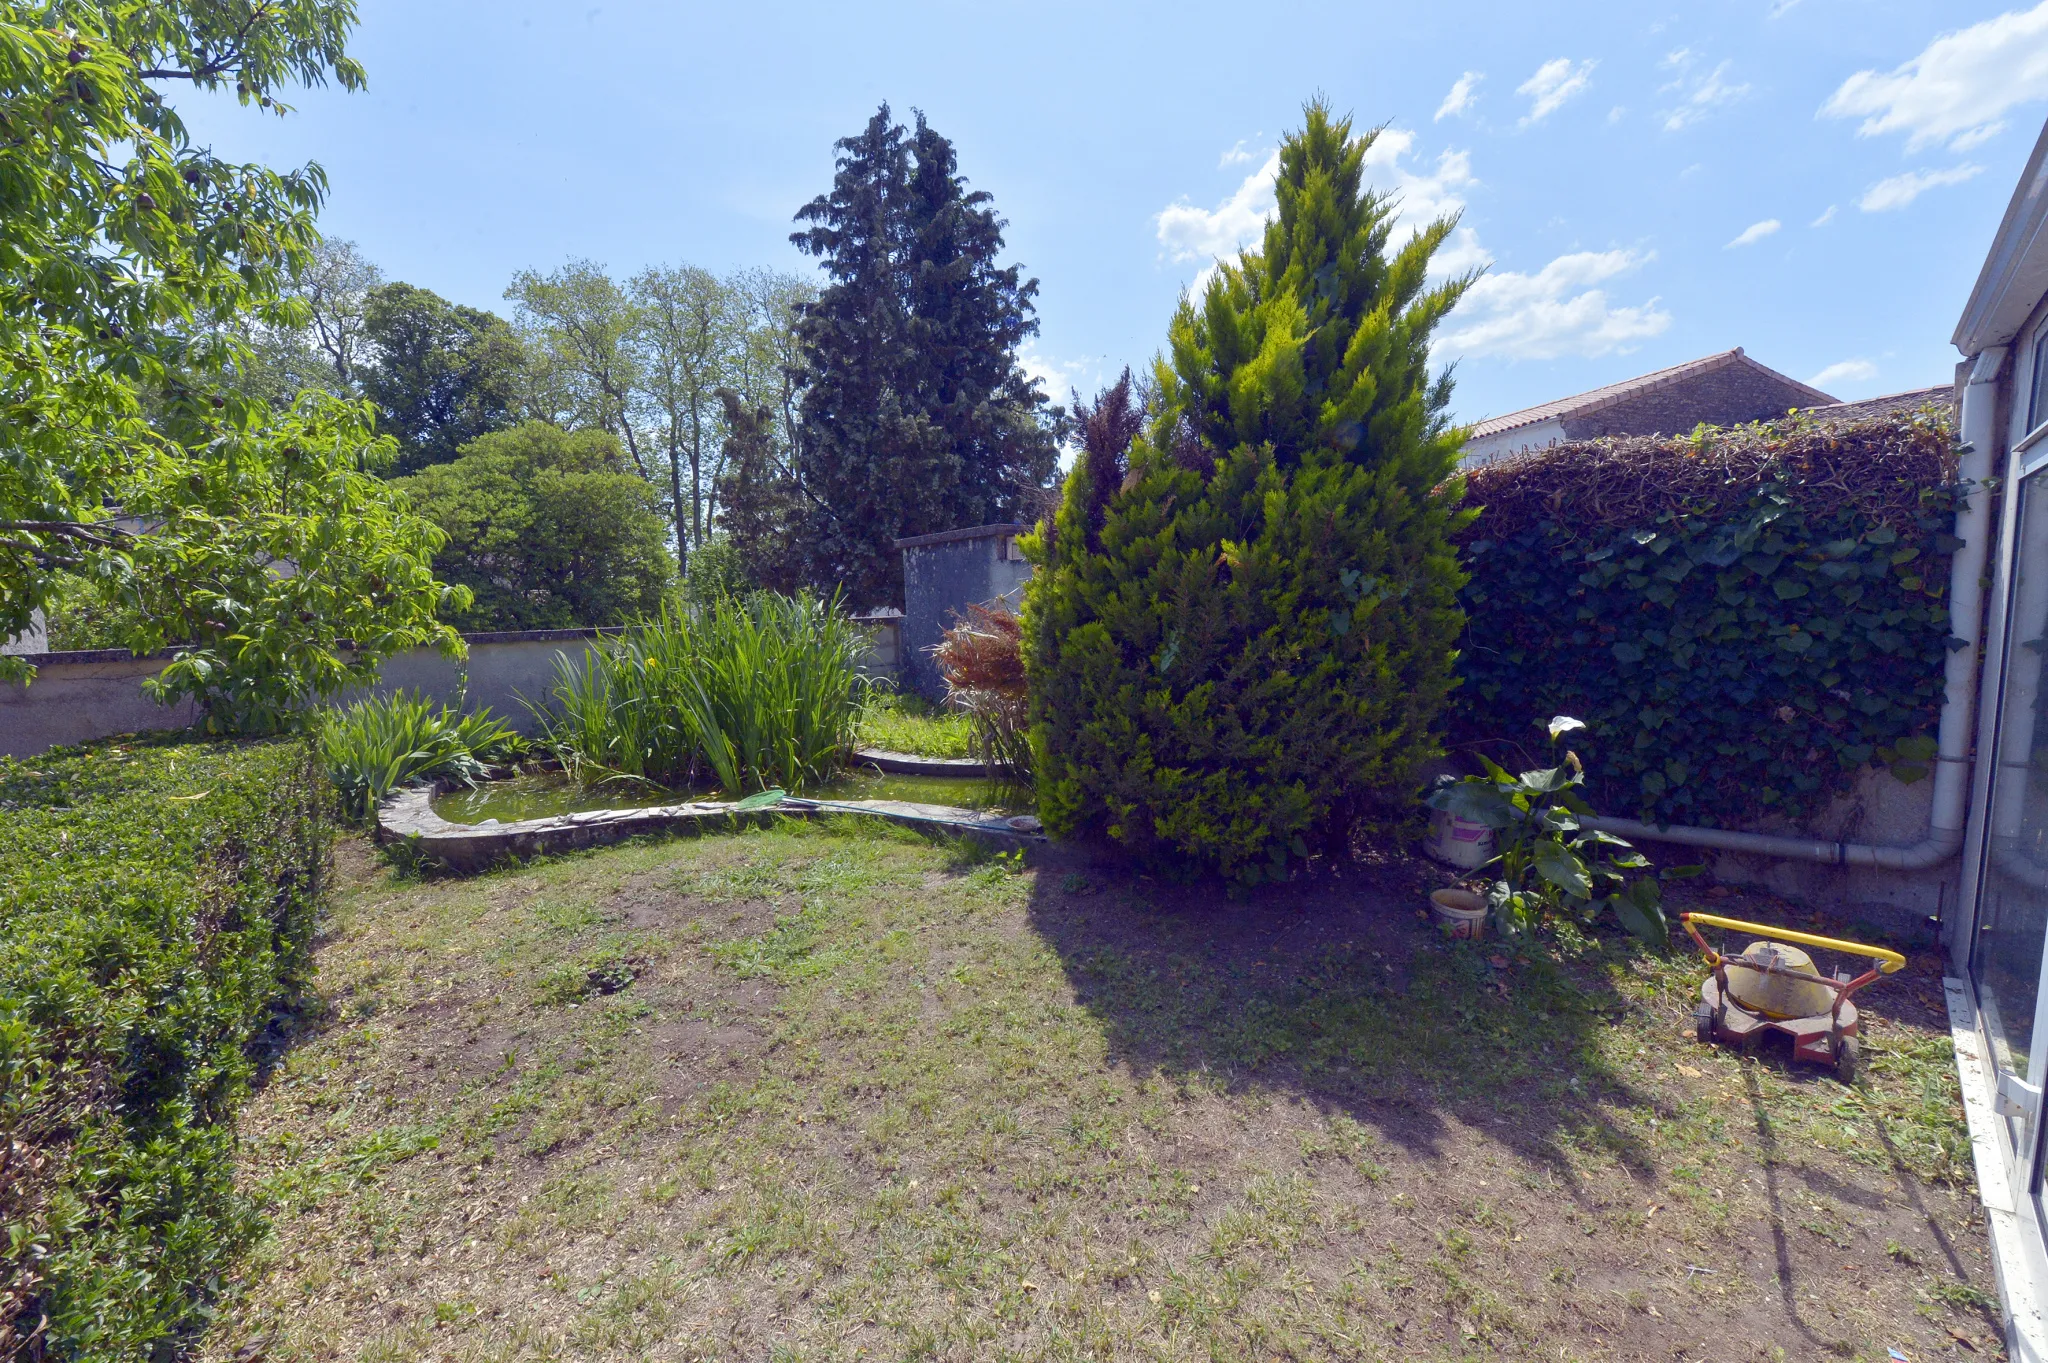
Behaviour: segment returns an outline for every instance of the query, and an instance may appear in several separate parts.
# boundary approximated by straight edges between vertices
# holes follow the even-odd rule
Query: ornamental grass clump
[[[996,780],[1015,786],[1028,786],[1031,781],[1028,692],[1021,650],[1022,624],[1013,610],[969,604],[964,615],[946,634],[932,653],[948,687],[947,703],[967,715],[972,726],[974,754]]]
[[[504,721],[490,715],[488,708],[468,714],[402,690],[388,696],[368,698],[324,716],[317,726],[318,747],[330,781],[344,809],[353,818],[366,821],[386,795],[406,785],[430,781],[444,781],[472,787],[490,774],[493,768],[518,761],[526,753],[526,741]]]
[[[709,782],[733,797],[778,788],[793,791],[821,782],[838,769],[853,746],[869,683],[858,669],[867,637],[836,602],[763,592],[742,600],[726,597],[693,609],[664,608],[660,617],[586,651],[579,663],[558,658],[556,680],[544,704],[535,707],[544,745],[583,780],[625,779],[678,789]]]
[[[1040,565],[1026,592],[1026,655],[1042,818],[1055,834],[1100,837],[1171,873],[1215,872],[1243,884],[1286,875],[1312,853],[1345,857],[1364,821],[1389,802],[1412,800],[1419,765],[1437,750],[1437,726],[1453,679],[1462,575],[1449,536],[1465,519],[1455,467],[1461,440],[1446,418],[1450,381],[1429,375],[1428,338],[1469,284],[1469,276],[1431,284],[1428,263],[1454,225],[1439,219],[1390,251],[1396,204],[1363,186],[1364,160],[1378,132],[1357,137],[1318,100],[1280,151],[1275,217],[1258,248],[1221,264],[1200,298],[1185,298],[1174,316],[1144,429],[1120,449],[1120,430],[1091,431],[1050,531],[1029,543]]]

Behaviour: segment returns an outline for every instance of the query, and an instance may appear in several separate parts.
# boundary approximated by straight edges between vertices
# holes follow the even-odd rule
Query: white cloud
[[[2048,97],[2048,0],[2029,10],[2009,12],[1936,38],[1917,56],[1887,74],[1868,69],[1851,75],[1819,110],[1824,117],[1860,117],[1859,136],[1906,132],[1908,153],[1941,143],[1959,151],[1978,144],[2005,128],[2004,116],[2018,105]]]
[[[1819,228],[1827,225],[1832,222],[1837,215],[1838,206],[1832,204],[1809,224],[1811,228]]]
[[[1686,89],[1686,93],[1675,107],[1665,112],[1664,129],[1675,132],[1703,119],[1716,108],[1739,99],[1749,91],[1749,84],[1729,84],[1725,78],[1730,66],[1729,61],[1723,61],[1710,72],[1687,87],[1683,79],[1667,89]]]
[[[1517,93],[1529,96],[1533,102],[1530,111],[1521,121],[1523,125],[1539,122],[1589,86],[1591,73],[1597,63],[1592,59],[1576,64],[1569,58],[1560,57],[1544,63],[1530,78],[1517,88]]]
[[[1271,152],[1260,168],[1250,173],[1233,194],[1211,211],[1183,201],[1164,208],[1155,218],[1157,235],[1169,258],[1176,261],[1207,260],[1234,253],[1254,241],[1275,209],[1274,180],[1279,164],[1278,150]]]
[[[1433,273],[1448,275],[1460,274],[1491,265],[1495,258],[1480,242],[1474,229],[1460,226],[1432,258],[1431,269]]]
[[[1475,102],[1474,92],[1478,83],[1484,79],[1483,73],[1466,71],[1452,86],[1434,115],[1434,121],[1440,121],[1446,117],[1465,113]]]
[[[1769,13],[1769,18],[1776,19],[1796,6],[1801,0],[1776,0]]]
[[[1459,212],[1465,205],[1464,190],[1478,183],[1471,171],[1469,152],[1447,149],[1440,153],[1432,170],[1420,173],[1402,164],[1414,149],[1417,136],[1411,131],[1390,128],[1380,132],[1364,159],[1364,177],[1371,186],[1398,198],[1394,243],[1397,247],[1409,233],[1441,217]]]
[[[1971,179],[1982,172],[1983,166],[1966,164],[1948,170],[1907,172],[1881,181],[1870,187],[1858,201],[1858,208],[1867,213],[1903,209],[1929,189],[1962,183]]]
[[[1824,390],[1833,384],[1845,382],[1855,384],[1866,383],[1876,378],[1879,372],[1876,364],[1864,358],[1851,358],[1829,365],[1806,381],[1810,386]]]
[[[1605,121],[1610,125],[1620,122],[1627,112],[1625,106],[1615,106],[1610,111]]]
[[[1646,265],[1654,255],[1619,249],[1603,252],[1581,252],[1559,257],[1535,273],[1495,272],[1475,282],[1452,315],[1440,347],[1449,354],[1543,360],[1569,356],[1596,357],[1627,349],[1666,330],[1672,319],[1654,297],[1638,307],[1612,306],[1600,284]]]
[[[1745,229],[1733,239],[1727,243],[1725,249],[1731,249],[1752,245],[1779,231],[1782,226],[1781,220],[1773,218],[1756,222]]]
[[[1246,164],[1258,159],[1259,152],[1249,148],[1248,144],[1256,139],[1257,134],[1253,139],[1241,139],[1231,148],[1224,151],[1219,158],[1219,169],[1234,165]]]

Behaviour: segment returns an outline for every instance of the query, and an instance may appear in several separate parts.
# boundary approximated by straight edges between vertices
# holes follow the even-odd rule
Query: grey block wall
[[[929,652],[969,606],[1002,603],[1014,610],[1022,605],[1023,586],[1031,574],[1031,565],[1015,553],[1015,537],[1030,530],[1022,524],[1003,523],[899,540],[895,544],[903,554],[905,595],[900,676],[905,687],[935,701],[943,699],[947,688]]]

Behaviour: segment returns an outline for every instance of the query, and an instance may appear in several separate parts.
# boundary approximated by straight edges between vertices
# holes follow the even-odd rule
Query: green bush
[[[526,741],[486,709],[470,715],[401,690],[388,696],[369,698],[324,715],[317,728],[320,754],[329,779],[343,807],[354,819],[367,820],[387,794],[403,786],[422,781],[452,781],[471,786],[488,775],[491,767],[515,761],[526,751]]]
[[[1560,446],[1474,471],[1469,500],[1486,508],[1465,535],[1467,628],[1452,737],[1478,750],[1513,743],[1552,713],[1578,715],[1603,737],[1588,761],[1589,787],[1599,808],[1656,822],[1738,827],[1762,814],[1807,815],[1844,788],[1857,767],[1878,762],[1908,782],[1926,776],[1943,694],[1949,631],[1947,584],[1958,490],[1946,407],[1855,422],[1828,421],[1823,414],[1676,439],[1639,439]]]
[[[558,674],[544,705],[535,707],[545,744],[572,770],[588,779],[630,778],[677,788],[711,781],[731,796],[775,788],[794,791],[828,778],[852,749],[869,684],[857,668],[866,646],[865,634],[836,603],[760,592],[744,600],[723,598],[696,610],[665,609],[659,619],[587,649],[579,664],[558,658]]]
[[[197,1330],[234,1259],[261,1227],[233,1180],[233,1117],[256,1072],[252,1049],[305,983],[327,852],[326,792],[308,745],[120,741],[0,764],[0,1153],[0,1356],[122,1360],[168,1357]]]
[[[1447,380],[1429,381],[1427,340],[1466,282],[1428,283],[1428,261],[1453,224],[1439,220],[1389,254],[1394,205],[1362,187],[1363,160],[1376,134],[1356,138],[1318,102],[1280,152],[1276,215],[1260,248],[1220,266],[1202,298],[1182,301],[1156,374],[1157,406],[1123,466],[1113,443],[1077,459],[1050,536],[1026,542],[1041,567],[1026,589],[1027,654],[1041,815],[1056,834],[1103,836],[1144,860],[1182,874],[1209,868],[1241,882],[1281,875],[1312,850],[1341,857],[1378,796],[1413,798],[1417,766],[1431,754],[1453,670],[1461,576],[1448,536],[1461,520]]]

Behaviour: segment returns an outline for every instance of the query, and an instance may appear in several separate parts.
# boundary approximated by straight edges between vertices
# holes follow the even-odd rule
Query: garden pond
[[[476,825],[495,820],[507,823],[601,810],[646,808],[698,800],[732,799],[716,789],[673,790],[624,780],[585,784],[557,770],[523,774],[437,795],[433,802],[434,812],[450,823]],[[823,800],[888,800],[1000,813],[1025,812],[1022,800],[982,778],[898,775],[857,770],[843,772],[824,784],[801,792],[804,798]]]

